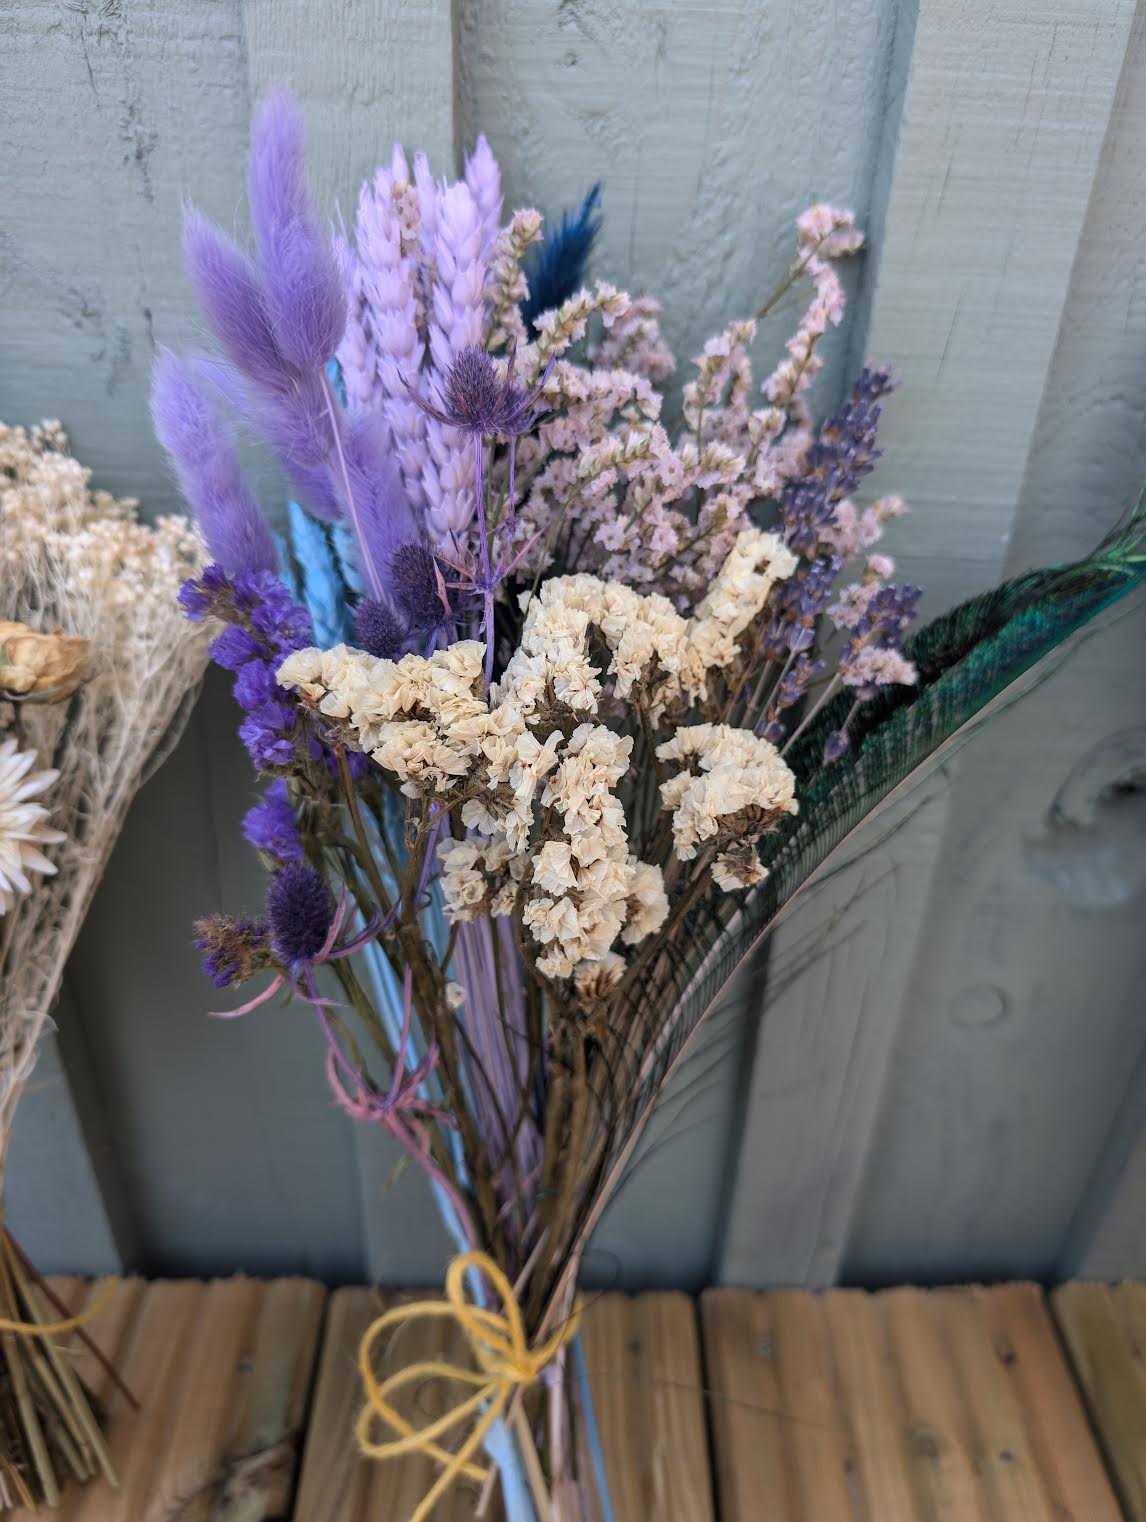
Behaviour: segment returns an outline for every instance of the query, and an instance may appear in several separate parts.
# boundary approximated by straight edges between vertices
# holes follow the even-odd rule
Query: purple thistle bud
[[[204,972],[216,988],[230,987],[243,982],[271,965],[269,932],[264,922],[216,914],[196,920],[194,945],[203,955],[202,963]]]
[[[447,370],[441,408],[435,407],[426,401],[406,382],[412,398],[422,410],[441,424],[458,428],[471,434],[512,438],[529,431],[536,423],[539,413],[535,409],[552,366],[552,361],[538,386],[529,394],[513,380],[514,355],[510,353],[505,376],[500,376],[489,354],[478,345],[468,345],[460,350]]]
[[[256,232],[265,304],[277,346],[285,357],[302,370],[320,367],[334,356],[346,325],[346,301],[342,277],[329,234],[323,229],[314,208],[306,178],[304,131],[300,110],[286,91],[275,91],[264,101],[252,125],[248,186],[251,214]]]
[[[383,602],[373,599],[365,599],[359,603],[354,616],[356,637],[360,648],[376,658],[397,660],[401,654],[406,634],[391,608]]]
[[[334,917],[335,905],[328,888],[316,870],[306,862],[294,861],[284,866],[273,877],[268,891],[267,910],[274,948],[282,961],[290,965],[313,960],[322,949]]]
[[[151,406],[156,435],[172,460],[184,495],[193,510],[214,557],[225,571],[274,570],[279,562],[274,539],[242,477],[234,440],[208,395],[179,358],[169,351],[162,351],[153,371]]]
[[[443,603],[435,557],[423,543],[411,542],[398,547],[391,559],[390,578],[393,594],[406,618],[413,633],[425,633],[439,627],[450,614],[450,608]]]
[[[249,843],[283,863],[303,860],[294,811],[290,803],[285,779],[277,778],[269,784],[260,802],[247,811],[242,822],[242,832]]]

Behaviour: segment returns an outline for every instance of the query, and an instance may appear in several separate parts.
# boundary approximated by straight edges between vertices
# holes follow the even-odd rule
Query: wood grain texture
[[[728,1289],[707,1290],[700,1299],[706,1391],[709,1406],[714,1474],[722,1522],[758,1522],[763,1498],[767,1498],[769,1522],[795,1522],[797,1515],[791,1502],[785,1465],[786,1429],[783,1420],[776,1369],[775,1344],[766,1297]]]
[[[757,1040],[738,1152],[730,1163],[734,1179],[717,1272],[722,1283],[828,1286],[838,1279],[897,1029],[897,1017],[911,968],[913,941],[945,816],[946,776],[940,772],[869,821],[787,916],[771,938]]]
[[[1051,1277],[1081,1269],[1094,1238],[1103,1274],[1143,1272],[1142,1165],[1132,1166],[1146,1092],[1140,1005],[1140,916],[1146,877],[1146,813],[1132,780],[1144,770],[1146,683],[1138,657],[1146,613],[1141,599],[1070,649],[1041,687],[994,723],[963,755],[925,917],[916,930],[915,966],[844,1273],[866,1282],[967,1273]],[[1140,12],[1116,84],[1032,439],[1003,567],[1007,574],[1087,553],[1137,493],[1146,465],[1140,379],[1146,359],[1146,317],[1126,252],[1146,235],[1140,156],[1133,145],[1146,125],[1146,68]],[[1110,7],[1100,23],[1113,25],[1123,14]]]
[[[1052,1296],[1053,1311],[1069,1351],[1076,1378],[1080,1384],[1128,1522],[1141,1522],[1146,1516],[1146,1373],[1143,1358],[1146,1319],[1142,1314],[1141,1286],[1109,1286],[1097,1284],[1072,1283],[1061,1286]]]
[[[710,1419],[719,1503],[726,1522],[763,1517],[775,1522],[1112,1522],[1121,1516],[1042,1296],[1034,1285],[926,1292],[907,1287],[875,1295],[841,1290],[819,1296],[802,1291],[711,1291],[702,1299],[705,1352],[713,1392]],[[1141,1447],[1146,1423],[1123,1416],[1119,1441],[1135,1431]]]
[[[604,180],[605,224],[595,268],[600,275],[663,300],[667,335],[683,364],[734,317],[752,315],[784,272],[792,255],[794,219],[812,199],[836,200],[866,217],[886,105],[893,36],[900,8],[873,0],[747,5],[740,1],[613,4],[610,0],[460,0],[457,60],[460,117],[464,142],[484,129],[503,166],[509,202],[553,213],[578,202],[595,180]],[[846,348],[846,334],[835,334],[826,347],[830,368],[820,391],[831,406]],[[795,313],[791,306],[760,337],[760,357],[777,358]],[[853,285],[863,278],[858,263],[847,277]]]
[[[1123,996],[1128,920],[1096,925],[1061,902],[1024,856],[1073,765],[1135,699],[1115,682],[1096,680],[1109,662],[1114,635],[1078,654],[1079,673],[1066,690],[1045,690],[1002,718],[953,767],[960,781],[872,858],[894,871],[894,888],[858,901],[849,924],[868,926],[772,1002],[761,1036],[720,1275],[734,1282],[827,1284],[840,1273],[862,1281],[967,1273],[1044,1272],[1053,1261],[1105,1132],[1097,1093],[1121,1094],[1118,1054],[1130,1018]],[[885,410],[883,488],[901,490],[915,510],[892,538],[903,572],[927,585],[930,608],[937,608],[1043,556],[1029,534],[1011,562],[1005,559],[1091,194],[1127,48],[1132,8],[1098,6],[1084,19],[1073,5],[1030,14],[1019,4],[954,9],[922,4],[867,344],[869,353],[891,362],[904,384]],[[791,955],[790,937],[830,943],[831,919],[846,906],[843,883],[833,883],[776,933],[773,956]],[[1114,957],[1114,1008],[1097,1049],[1079,1012],[1090,1001],[1084,968]],[[1055,1125],[1058,1103],[1084,1109],[1082,1142]],[[1065,727],[1056,718],[1089,689],[1089,724]],[[1073,519],[1073,554],[1095,539],[1092,510]],[[1119,512],[1118,485],[1106,496],[1107,523]]]

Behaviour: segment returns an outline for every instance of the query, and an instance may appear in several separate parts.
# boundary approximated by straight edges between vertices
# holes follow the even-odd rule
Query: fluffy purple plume
[[[284,358],[277,346],[256,269],[249,257],[196,210],[189,207],[184,214],[183,241],[184,268],[203,314],[231,362],[241,373],[262,384],[281,388],[286,382]]]
[[[251,213],[258,244],[258,261],[266,306],[277,345],[286,358],[303,370],[320,367],[334,356],[346,325],[346,302],[343,279],[329,234],[318,218],[306,180],[304,126],[297,106],[286,91],[276,91],[263,102],[252,125],[248,186]]]
[[[377,415],[365,412],[350,416],[343,415],[343,449],[351,499],[347,506],[354,529],[361,570],[371,595],[378,600],[392,594],[392,565],[398,549],[418,536],[404,493],[398,467],[385,425]]]
[[[173,462],[184,495],[196,517],[216,562],[230,573],[277,569],[278,556],[273,536],[261,514],[256,500],[243,479],[233,438],[205,389],[176,355],[166,350],[159,355],[153,374],[151,409],[156,435]]]

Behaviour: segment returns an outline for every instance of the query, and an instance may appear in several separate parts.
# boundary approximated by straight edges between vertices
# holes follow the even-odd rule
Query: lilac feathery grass
[[[243,479],[233,437],[205,389],[176,355],[166,350],[158,356],[153,373],[151,408],[156,435],[173,462],[183,493],[193,510],[216,562],[230,573],[277,569],[278,555],[273,536],[261,514],[256,499]]]
[[[372,597],[382,599],[392,594],[392,566],[397,549],[418,537],[417,527],[404,495],[397,461],[385,425],[376,414],[365,412],[342,418],[341,459],[345,472],[349,512],[354,529],[361,569]]]
[[[249,257],[193,207],[184,211],[183,238],[184,268],[199,305],[212,330],[234,367],[258,383],[280,388],[284,383],[284,358],[276,342],[257,270]]]
[[[344,283],[330,233],[322,226],[314,207],[306,176],[304,127],[299,109],[287,92],[277,89],[262,104],[252,126],[248,190],[266,306],[276,343],[284,356],[302,370],[324,365],[334,356],[345,329],[347,310]]]

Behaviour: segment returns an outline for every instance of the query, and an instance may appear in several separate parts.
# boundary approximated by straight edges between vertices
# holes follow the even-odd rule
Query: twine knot
[[[366,1331],[359,1346],[359,1368],[367,1399],[356,1425],[357,1446],[364,1456],[385,1460],[419,1452],[441,1466],[442,1472],[408,1520],[422,1522],[451,1485],[463,1476],[480,1483],[488,1478],[488,1469],[473,1461],[488,1431],[501,1416],[515,1391],[536,1381],[577,1332],[579,1316],[576,1311],[553,1335],[531,1347],[527,1341],[521,1310],[511,1284],[501,1268],[484,1252],[470,1251],[453,1259],[447,1271],[444,1300],[422,1300],[396,1306],[379,1316]],[[377,1339],[388,1330],[423,1318],[454,1319],[466,1335],[476,1369],[442,1360],[424,1360],[408,1365],[379,1383],[372,1368],[372,1352]],[[470,1387],[474,1391],[442,1416],[417,1429],[391,1405],[391,1396],[408,1385],[435,1377]],[[504,1308],[498,1312],[473,1303],[466,1295],[466,1275],[473,1270],[487,1277]],[[472,1428],[454,1453],[442,1448],[437,1440],[469,1420]],[[397,1436],[378,1441],[372,1434],[379,1421]]]

